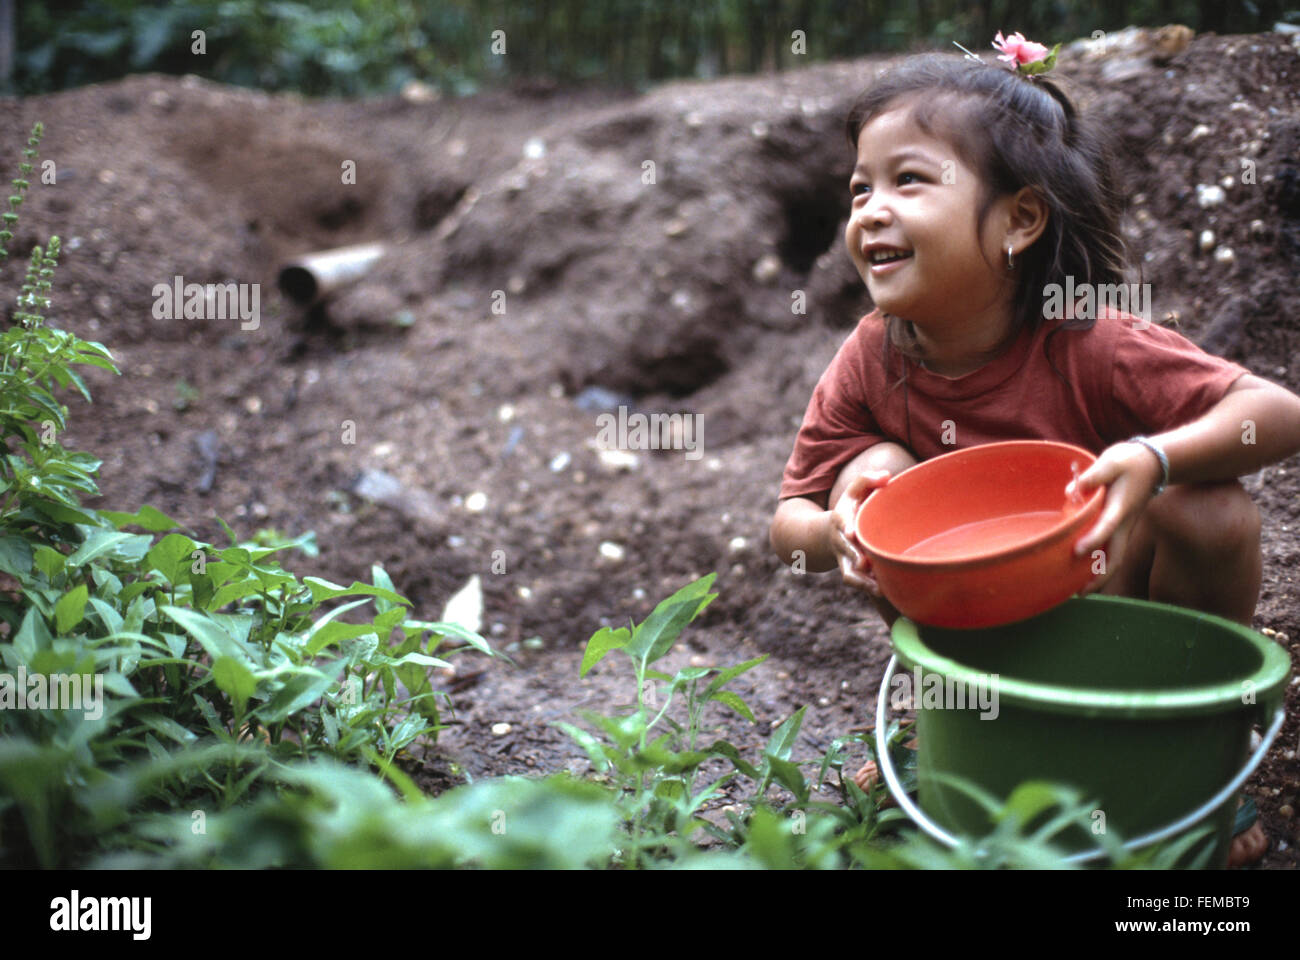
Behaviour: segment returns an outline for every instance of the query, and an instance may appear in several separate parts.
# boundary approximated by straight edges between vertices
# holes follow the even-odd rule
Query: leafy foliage
[[[1045,44],[1135,25],[1187,24],[1197,31],[1245,33],[1270,30],[1279,9],[1172,0],[1111,3],[1100,14],[1095,4],[1036,0],[1017,7],[1011,21],[1005,9],[946,0],[908,6],[810,4],[802,0],[726,0],[713,4],[629,1],[500,4],[477,0],[419,4],[413,0],[358,0],[305,3],[283,0],[90,0],[69,9],[38,3],[19,4],[16,90],[25,93],[43,92],[142,72],[193,73],[223,82],[269,89],[294,89],[309,95],[360,95],[394,91],[412,77],[455,93],[472,92],[478,85],[507,78],[552,78],[636,84],[683,76],[703,76],[788,67],[885,51],[904,51],[930,45],[950,50],[953,39],[992,59],[990,44],[996,30],[1017,31]],[[205,53],[194,52],[194,30],[205,31]]]
[[[429,669],[450,664],[438,654],[469,650],[495,655],[485,639],[457,624],[411,619],[408,601],[377,564],[371,582],[343,586],[286,572],[271,557],[299,540],[268,546],[240,542],[220,519],[230,543],[224,548],[171,531],[180,524],[149,505],[133,513],[84,508],[79,496],[99,494],[94,478],[101,461],[58,443],[68,413],[54,392],[71,384],[91,399],[73,364],[92,364],[119,373],[107,348],[46,325],[44,318],[60,246],[56,237],[33,250],[12,327],[4,333],[0,376],[0,433],[7,451],[0,459],[0,633],[0,857],[49,866],[73,864],[83,851],[127,842],[130,809],[226,809],[252,795],[274,768],[291,760],[324,757],[391,770],[398,754],[422,737],[432,741],[443,724]],[[34,127],[4,226],[13,225],[43,131]],[[374,613],[360,623],[343,622],[341,615],[372,604]],[[323,603],[358,598],[323,612]],[[12,235],[7,228],[0,240],[4,255]]]

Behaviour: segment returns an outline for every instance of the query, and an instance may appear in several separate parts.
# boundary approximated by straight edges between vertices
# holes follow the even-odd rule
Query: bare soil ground
[[[797,759],[819,758],[832,739],[868,726],[889,645],[882,623],[837,577],[795,576],[772,556],[765,542],[782,469],[813,385],[850,327],[871,306],[842,246],[852,154],[842,131],[847,106],[887,60],[871,58],[772,76],[667,84],[648,93],[538,86],[455,101],[313,101],[155,75],[0,104],[0,163],[14,171],[26,130],[41,119],[58,182],[33,188],[2,283],[13,292],[29,247],[55,232],[65,239],[52,322],[111,348],[124,375],[86,370],[94,406],[69,395],[71,429],[63,444],[102,456],[100,507],[132,509],[149,502],[220,545],[219,515],[245,537],[261,527],[317,535],[321,556],[281,555],[293,570],[348,584],[381,562],[426,620],[475,573],[484,582],[487,635],[519,664],[464,662],[443,684],[455,693],[456,717],[418,773],[434,792],[456,781],[452,765],[474,776],[587,769],[583,754],[549,723],[636,699],[628,674],[614,657],[579,681],[580,651],[598,627],[642,618],[658,600],[700,574],[718,570],[719,599],[684,635],[667,666],[725,665],[766,652],[770,659],[737,683],[759,718],[755,727],[718,708],[723,735],[755,754],[777,722],[808,705]],[[1173,58],[1063,56],[1059,69],[1120,136],[1130,239],[1154,292],[1157,319],[1172,313],[1187,336],[1294,390],[1300,387],[1300,52],[1285,36],[1200,36]],[[1299,459],[1245,479],[1264,516],[1265,582],[1255,624],[1300,653]],[[595,386],[643,411],[703,415],[703,457],[643,450],[634,465],[605,463],[593,446],[601,408]],[[1282,739],[1249,783],[1271,843],[1264,867],[1296,867],[1300,687],[1290,686]],[[301,312],[275,292],[276,267],[291,255],[375,239],[393,248],[366,280],[324,306]],[[237,321],[155,320],[153,287],[177,276],[194,283],[261,283],[261,326],[244,332]],[[1202,208],[1195,188],[1233,178],[1220,205]],[[361,478],[387,472],[403,492],[377,498]],[[210,485],[199,437],[217,440]],[[791,313],[794,290],[807,293],[807,314]],[[344,161],[355,162],[356,183],[342,183]]]

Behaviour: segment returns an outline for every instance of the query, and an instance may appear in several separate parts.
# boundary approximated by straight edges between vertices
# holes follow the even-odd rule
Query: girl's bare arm
[[[840,563],[832,542],[832,510],[854,479],[868,472],[886,470],[892,475],[900,473],[917,462],[906,448],[894,442],[883,442],[874,445],[858,455],[842,468],[827,496],[790,498],[781,502],[770,526],[770,542],[775,552],[787,565],[793,562],[795,549],[803,552],[806,568],[810,573],[835,569]]]
[[[1170,466],[1170,484],[1223,481],[1252,473],[1269,464],[1283,460],[1300,451],[1300,398],[1284,388],[1248,373],[1237,380],[1218,404],[1202,417],[1188,425],[1151,437],[1166,451]]]

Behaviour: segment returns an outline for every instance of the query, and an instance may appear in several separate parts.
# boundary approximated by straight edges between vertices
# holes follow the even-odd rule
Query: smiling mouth
[[[890,263],[909,258],[914,255],[909,251],[887,251],[879,250],[871,253],[867,261],[872,265],[878,265]]]

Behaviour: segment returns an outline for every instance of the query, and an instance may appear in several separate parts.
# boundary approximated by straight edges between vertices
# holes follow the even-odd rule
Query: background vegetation
[[[226,83],[318,95],[388,94],[414,78],[451,93],[469,93],[485,85],[526,80],[593,81],[636,87],[674,77],[706,77],[858,56],[869,52],[947,46],[954,39],[975,50],[1001,28],[1049,43],[1134,26],[1181,22],[1200,32],[1247,33],[1271,29],[1277,21],[1300,22],[1294,0],[1050,0],[966,2],[962,0],[868,0],[847,4],[794,0],[718,0],[707,5],[688,0],[535,0],[525,3],[496,0],[359,0],[306,3],[242,0],[108,0],[14,4],[0,0],[0,90],[30,94],[107,80],[138,72],[191,73]],[[205,31],[206,54],[191,53],[193,30]],[[805,31],[806,54],[792,54],[792,31]],[[506,56],[492,52],[493,31],[505,31]],[[6,70],[6,32],[11,66]]]

